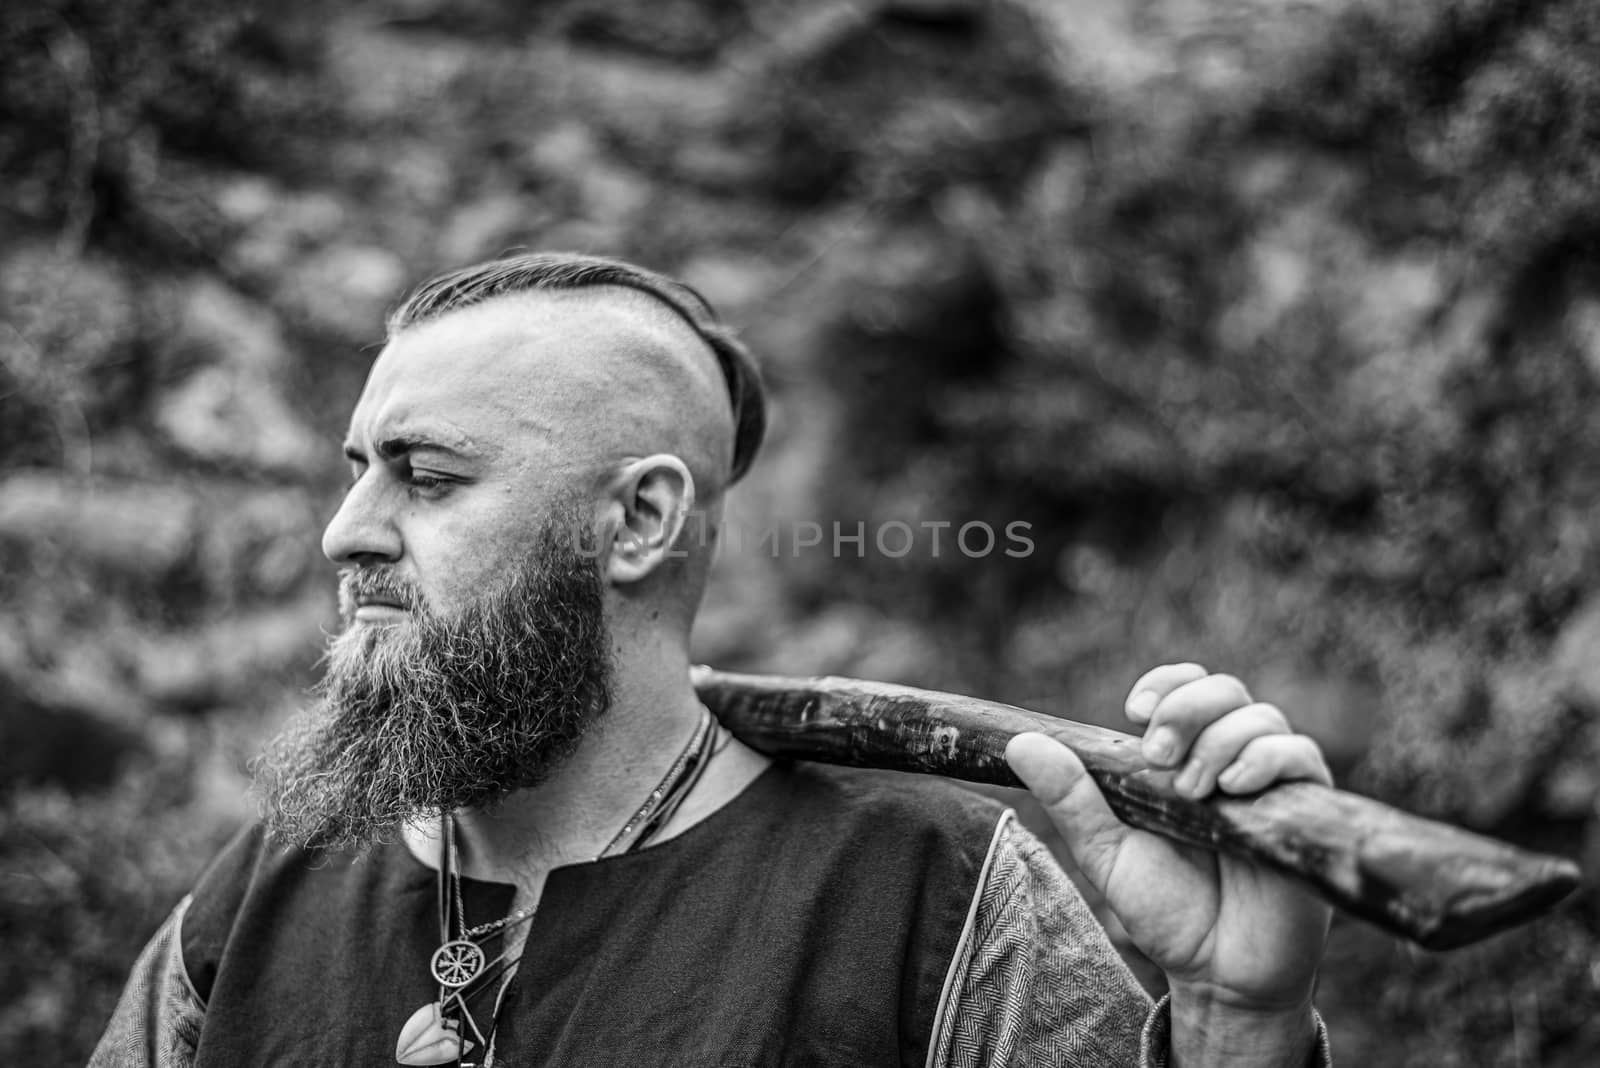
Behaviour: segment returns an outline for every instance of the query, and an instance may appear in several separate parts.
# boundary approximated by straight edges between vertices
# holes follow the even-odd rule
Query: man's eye
[[[452,480],[432,473],[410,470],[405,481],[414,489],[426,492],[437,492],[448,486]]]

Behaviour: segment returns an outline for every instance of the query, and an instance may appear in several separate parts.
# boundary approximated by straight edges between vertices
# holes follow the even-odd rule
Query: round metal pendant
[[[458,939],[443,944],[434,953],[431,962],[432,973],[437,982],[447,988],[458,989],[471,983],[482,972],[485,962],[485,955],[479,946],[470,941]]]

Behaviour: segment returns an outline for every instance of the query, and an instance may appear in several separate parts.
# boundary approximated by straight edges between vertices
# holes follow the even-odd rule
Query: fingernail
[[[1193,793],[1198,785],[1201,773],[1199,765],[1191,761],[1183,769],[1174,782],[1174,787],[1179,793],[1187,795]]]
[[[1178,752],[1179,741],[1175,732],[1169,728],[1162,727],[1157,729],[1147,736],[1143,745],[1144,755],[1149,762],[1166,766],[1175,760]]]
[[[1155,692],[1148,690],[1142,690],[1129,698],[1124,708],[1129,716],[1143,719],[1149,716],[1158,702],[1158,698]]]
[[[1218,778],[1219,785],[1226,789],[1232,789],[1243,777],[1245,769],[1241,765],[1235,764],[1230,766],[1221,773]]]

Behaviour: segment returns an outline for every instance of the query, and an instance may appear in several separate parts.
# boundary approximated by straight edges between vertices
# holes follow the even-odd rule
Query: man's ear
[[[687,555],[678,541],[695,507],[694,479],[683,461],[672,454],[657,454],[625,463],[610,480],[607,507],[619,520],[613,528],[606,567],[608,580],[618,584],[638,582],[656,570],[666,559]]]

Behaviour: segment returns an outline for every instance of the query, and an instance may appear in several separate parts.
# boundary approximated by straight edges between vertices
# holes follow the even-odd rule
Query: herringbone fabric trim
[[[1140,1063],[1140,1040],[1152,1005],[1121,960],[1080,895],[1043,844],[1013,820],[1003,825],[987,880],[980,886],[974,935],[961,950],[963,975],[935,1038],[936,1068],[989,1068],[1002,1065],[1023,1068],[1123,1068]]]
[[[182,918],[191,898],[184,898],[148,943],[137,960],[112,1017],[89,1062],[89,1068],[193,1068],[205,1011],[184,971],[179,934]]]
[[[974,889],[972,901],[943,985],[933,1027],[933,1039],[928,1046],[927,1068],[937,1068],[939,1051],[944,1048],[952,1031],[955,996],[960,989],[974,952],[975,936],[1000,845],[1008,839],[1009,829],[1015,821],[1015,810],[1008,809],[1001,814]]]

